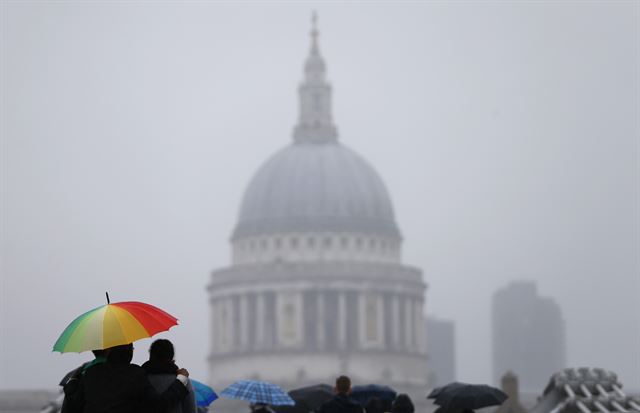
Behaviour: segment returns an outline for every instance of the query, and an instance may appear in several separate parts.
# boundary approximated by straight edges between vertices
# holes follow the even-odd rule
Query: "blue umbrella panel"
[[[191,379],[191,381],[195,394],[196,402],[197,406],[204,407],[208,406],[219,397],[212,388],[198,381]]]
[[[237,399],[246,401],[252,404],[256,404],[261,403],[276,406],[283,405],[287,405],[291,406],[295,405],[295,401],[281,388],[275,384],[267,382],[254,380],[239,380],[234,383],[222,391],[220,396],[233,399]]]

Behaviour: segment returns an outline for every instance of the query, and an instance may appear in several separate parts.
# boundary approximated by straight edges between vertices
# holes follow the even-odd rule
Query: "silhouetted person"
[[[91,350],[94,356],[93,360],[84,363],[80,366],[66,374],[60,382],[59,385],[64,387],[71,378],[77,378],[84,374],[88,369],[95,365],[105,363],[107,359],[108,350]],[[68,404],[66,396],[64,397],[61,404],[60,409],[60,413],[67,413],[73,411]]]
[[[267,404],[261,403],[256,403],[254,404],[250,404],[250,412],[253,413],[275,413],[274,410],[270,408]]]
[[[385,411],[384,405],[381,399],[377,397],[371,397],[366,404],[364,408],[365,412],[368,413],[384,413]]]
[[[411,400],[407,394],[399,394],[395,399],[392,405],[391,413],[414,413],[414,406]]]
[[[107,350],[91,350],[94,356],[93,360],[86,362],[77,368],[67,373],[62,379],[58,385],[63,386],[69,381],[69,379],[79,374],[83,374],[86,370],[94,365],[99,364],[106,362],[107,357]]]
[[[362,406],[356,401],[350,398],[351,390],[351,380],[346,376],[341,376],[336,379],[334,391],[335,390],[336,394],[333,398],[322,404],[318,410],[318,413],[363,413]]]
[[[187,393],[186,387],[188,372],[184,369],[178,369],[176,378],[166,391],[160,394],[156,391],[149,381],[144,369],[137,365],[131,363],[133,355],[133,344],[111,347],[105,363],[96,365],[87,370],[84,375],[72,378],[64,387],[65,395],[69,402],[70,412],[97,413],[124,413],[159,412],[183,399]]]
[[[141,366],[146,371],[149,381],[154,387],[157,392],[161,393],[168,389],[176,379],[178,368],[174,360],[175,353],[173,344],[169,340],[163,339],[158,339],[153,342],[149,349],[149,360]],[[181,400],[166,409],[164,413],[196,413],[197,409],[195,395],[191,382],[187,381],[187,389],[189,393]]]

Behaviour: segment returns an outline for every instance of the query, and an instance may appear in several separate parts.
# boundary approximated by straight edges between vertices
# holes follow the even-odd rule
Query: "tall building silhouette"
[[[493,371],[494,383],[500,383],[500,379],[505,372],[511,371],[518,375],[520,388],[524,391],[538,392],[546,385],[550,375],[566,366],[565,324],[558,304],[551,298],[539,296],[535,282],[519,281],[510,284],[494,293],[492,307],[493,333]]]
[[[455,381],[456,377],[455,370],[455,325],[453,321],[431,317],[427,317],[426,322],[426,336],[428,364],[428,383],[429,387],[437,387]]]
[[[310,51],[304,66],[304,78],[299,87],[299,115],[292,142],[277,152],[260,167],[251,180],[243,197],[236,226],[231,237],[232,261],[230,266],[214,271],[208,288],[211,312],[210,382],[219,390],[236,379],[255,378],[276,382],[291,388],[307,383],[332,382],[338,373],[350,375],[355,383],[382,382],[407,391],[419,389],[422,399],[426,384],[424,300],[426,286],[419,269],[401,263],[402,238],[395,220],[392,202],[381,178],[371,165],[339,140],[331,109],[332,89],[326,78],[326,64],[319,50],[317,30],[314,17]]]

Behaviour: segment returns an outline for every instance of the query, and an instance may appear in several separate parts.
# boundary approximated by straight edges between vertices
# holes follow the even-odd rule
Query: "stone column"
[[[408,297],[405,296],[403,299],[404,305],[404,312],[405,320],[404,318],[405,336],[405,346],[407,350],[413,350],[413,338],[414,334],[413,327],[414,329],[413,316],[413,312],[412,300]]]
[[[265,303],[263,293],[257,293],[256,296],[255,316],[256,326],[256,349],[264,349],[265,345]]]
[[[239,298],[239,316],[240,322],[239,328],[240,338],[239,336],[240,349],[244,350],[248,348],[248,329],[249,325],[248,314],[248,308],[247,295],[243,293]]]
[[[325,308],[324,294],[324,290],[318,290],[316,298],[316,314],[317,318],[316,323],[316,349],[320,350],[324,349],[325,343],[325,313],[324,306]]]
[[[424,323],[424,318],[422,312],[422,306],[420,300],[413,300],[414,306],[414,343],[416,351],[420,353],[424,353],[424,329],[423,331]]]
[[[338,332],[337,330],[338,346],[340,349],[344,349],[346,344],[346,298],[344,292],[340,291],[338,294],[338,317],[337,324]]]
[[[399,349],[400,345],[400,329],[401,325],[400,314],[400,297],[395,293],[392,297],[392,341],[394,349]]]
[[[211,315],[211,354],[215,354],[218,350],[217,341],[218,328],[217,323],[217,313],[216,309],[217,301],[213,299],[210,299]]]
[[[382,294],[378,294],[377,299],[377,320],[378,336],[379,348],[384,349],[386,348],[385,341],[385,333],[386,329],[385,320],[385,315],[386,311],[385,304]]]

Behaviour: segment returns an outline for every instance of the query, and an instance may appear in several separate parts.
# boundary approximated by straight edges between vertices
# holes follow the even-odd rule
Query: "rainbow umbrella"
[[[81,352],[91,350],[104,349],[115,346],[132,343],[137,340],[150,337],[160,332],[166,331],[177,324],[176,318],[154,306],[140,302],[128,302],[110,303],[107,293],[107,305],[100,306],[81,315],[69,324],[53,346],[53,351],[63,352]]]

